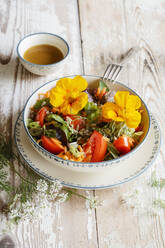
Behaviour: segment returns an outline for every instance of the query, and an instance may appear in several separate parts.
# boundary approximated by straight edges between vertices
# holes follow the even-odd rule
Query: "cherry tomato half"
[[[89,139],[87,143],[84,147],[84,151],[86,155],[85,163],[86,162],[99,162],[103,161],[107,150],[107,142],[104,137],[103,135],[96,131],[94,131]]]
[[[49,138],[45,136],[43,136],[41,137],[42,141],[42,146],[48,151],[54,154],[58,154],[63,151],[64,151],[64,148],[59,140],[54,138]]]
[[[122,154],[126,154],[126,153],[130,152],[131,148],[131,145],[129,139],[131,137],[125,136],[121,136],[113,142],[113,144],[118,151]]]
[[[46,113],[48,109],[46,107],[42,107],[38,112],[36,116],[35,121],[39,121],[41,127],[42,127],[44,123],[44,119],[46,115]]]
[[[66,115],[66,119],[68,116],[71,120],[72,119],[71,125],[72,123],[73,127],[73,128],[79,131],[80,130],[84,127],[85,127],[85,120],[79,116],[73,116],[75,115],[71,116],[73,115],[68,115],[67,117]]]

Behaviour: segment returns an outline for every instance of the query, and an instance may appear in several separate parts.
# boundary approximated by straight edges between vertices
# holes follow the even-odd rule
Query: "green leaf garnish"
[[[51,114],[47,116],[46,119],[48,121],[54,120],[62,124],[65,124],[66,126],[66,123],[62,117],[56,114]]]
[[[103,80],[100,80],[99,83],[98,89],[99,87],[101,91],[102,90],[105,88],[106,88],[106,92],[110,91],[109,90],[109,89],[106,84]]]

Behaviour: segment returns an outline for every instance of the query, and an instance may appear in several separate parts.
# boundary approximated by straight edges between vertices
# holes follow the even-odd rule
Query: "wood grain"
[[[48,81],[65,75],[78,74],[82,74],[81,51],[79,29],[79,23],[77,6],[77,2],[68,0],[58,2],[50,1],[19,1],[1,1],[0,4],[1,31],[0,35],[1,39],[0,53],[0,76],[1,96],[0,100],[1,126],[1,131],[11,136],[12,130],[17,117],[24,105],[29,95],[38,87]],[[49,247],[73,247],[75,243],[80,243],[80,247],[95,247],[95,238],[90,242],[88,239],[87,229],[88,217],[88,212],[84,204],[76,198],[58,208],[54,206],[46,211],[47,216],[31,223],[25,223],[19,224],[17,228],[13,229],[13,233],[12,238],[18,248]],[[68,41],[70,48],[70,52],[67,63],[63,66],[53,75],[45,77],[39,77],[31,74],[22,67],[17,58],[16,47],[19,40],[27,34],[35,32],[42,32],[42,31],[54,33],[60,35]],[[93,237],[96,235],[93,230]]]
[[[164,84],[161,74],[164,73],[163,66],[160,62],[159,58],[164,56],[163,34],[164,32],[161,27],[161,34],[159,27],[163,26],[164,4],[162,1],[153,1],[152,4],[147,1],[103,1],[101,5],[99,1],[93,0],[89,2],[85,1],[79,1],[80,5],[81,33],[83,44],[84,63],[85,73],[87,74],[102,75],[108,63],[120,63],[127,55],[127,51],[133,47],[138,51],[128,62],[119,77],[119,81],[123,82],[135,90],[143,98],[150,110],[155,115],[159,122],[162,130],[164,130],[164,108],[163,104],[164,92]],[[135,217],[132,211],[125,208],[120,202],[120,196],[125,192],[129,191],[134,185],[145,185],[147,177],[143,176],[138,179],[134,182],[126,184],[119,188],[110,190],[98,191],[96,193],[100,198],[105,200],[104,206],[96,210],[98,233],[99,240],[98,247],[112,247],[118,244],[119,247],[127,247],[131,248],[138,247],[153,247],[151,248],[165,247],[164,234],[163,236],[164,214],[159,218],[155,218],[150,216],[146,217],[140,215]],[[160,175],[164,170],[164,153],[163,149],[154,165],[159,168]],[[155,194],[150,190],[147,194],[151,194],[154,200]],[[164,142],[164,134],[163,136],[163,144]]]

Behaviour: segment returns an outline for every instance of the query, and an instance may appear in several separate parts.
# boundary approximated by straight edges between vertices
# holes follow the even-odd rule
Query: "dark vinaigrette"
[[[46,44],[43,44],[39,45],[33,46],[26,50],[24,54],[23,58],[28,61],[35,64],[46,65],[52,64],[58,62],[64,58],[64,56],[60,49],[54,46]]]

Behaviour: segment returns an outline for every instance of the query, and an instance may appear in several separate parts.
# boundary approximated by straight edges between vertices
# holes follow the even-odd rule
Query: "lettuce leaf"
[[[28,119],[27,127],[28,127],[30,134],[34,137],[38,137],[42,135],[43,133],[43,129],[40,125],[39,122],[34,121],[30,119]]]
[[[83,152],[80,152],[78,149],[78,145],[75,141],[74,143],[71,143],[67,146],[69,146],[69,150],[73,155],[74,156],[77,158],[81,156],[82,154],[83,156]]]
[[[113,142],[115,138],[118,138],[119,136],[126,135],[130,137],[133,137],[134,132],[135,134],[135,130],[134,128],[130,128],[124,123],[126,122],[118,122],[112,121],[106,124],[101,128],[97,128],[97,132],[98,131],[105,136],[110,139],[110,142]]]
[[[37,100],[37,101],[33,107],[34,109],[39,110],[41,107],[46,106],[51,106],[49,98],[42,98],[44,99]]]
[[[62,117],[56,114],[51,114],[47,116],[46,119],[48,121],[54,120],[62,124],[66,124],[66,123]]]
[[[84,109],[86,113],[86,118],[91,122],[97,121],[100,115],[100,108],[93,102],[88,102],[85,107]]]
[[[115,159],[119,157],[119,153],[117,149],[115,147],[110,141],[108,144],[107,150],[107,154],[104,160],[110,160]]]

